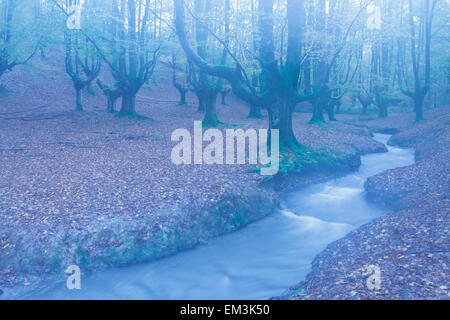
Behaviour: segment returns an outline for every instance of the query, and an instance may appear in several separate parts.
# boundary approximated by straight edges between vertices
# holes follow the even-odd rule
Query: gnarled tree
[[[65,35],[65,67],[66,73],[70,76],[76,93],[76,105],[75,110],[79,111],[83,111],[82,100],[82,90],[97,77],[101,69],[101,59],[96,50],[92,45],[83,39],[84,37],[76,30],[66,30]],[[89,73],[85,71],[89,69]]]
[[[0,88],[1,86],[1,79],[5,72],[13,70],[16,66],[27,63],[35,54],[39,48],[41,39],[40,37],[36,40],[34,45],[30,47],[24,48],[25,44],[19,45],[19,41],[27,39],[24,33],[18,35],[15,31],[15,14],[19,5],[19,0],[0,0]],[[21,52],[28,52],[24,56]]]
[[[288,42],[285,63],[281,66],[275,55],[273,10],[274,6],[274,0],[260,0],[258,20],[259,42],[258,46],[259,50],[258,58],[262,71],[262,89],[260,94],[252,86],[241,63],[227,50],[234,60],[236,67],[212,64],[195,52],[188,41],[185,29],[185,5],[183,0],[174,0],[175,8],[175,24],[180,42],[188,57],[205,74],[221,77],[230,83],[234,94],[251,105],[260,105],[267,108],[269,116],[269,128],[279,130],[280,146],[287,148],[296,149],[300,144],[294,134],[292,124],[292,113],[297,103],[311,99],[312,96],[302,96],[298,91],[298,86],[300,70],[300,61],[303,25],[305,20],[304,0],[288,0],[287,5]]]
[[[416,121],[420,121],[424,119],[423,112],[423,105],[425,97],[430,89],[431,81],[431,53],[432,27],[435,8],[440,0],[422,0],[418,1],[419,7],[413,7],[413,0],[408,0],[408,17],[410,37],[410,58],[414,82],[413,89],[407,88],[407,81],[404,75],[406,72],[403,70],[399,72],[399,83],[402,93],[414,100],[414,109],[416,116]],[[400,56],[399,60],[403,60],[404,56],[404,47],[400,43],[398,53]],[[424,56],[424,71],[421,71],[422,61]],[[421,80],[422,72],[424,80]]]

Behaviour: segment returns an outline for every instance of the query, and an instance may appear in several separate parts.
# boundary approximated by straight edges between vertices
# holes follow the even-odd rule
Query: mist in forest
[[[298,299],[448,299],[448,226],[450,81],[449,32],[450,0],[0,0],[0,299]],[[187,315],[202,311],[182,309]]]

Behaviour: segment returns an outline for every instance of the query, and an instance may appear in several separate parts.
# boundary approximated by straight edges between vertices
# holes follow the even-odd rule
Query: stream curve
[[[56,283],[41,291],[28,294],[25,298],[30,299],[267,299],[274,296],[278,296],[288,287],[303,280],[311,269],[311,262],[328,244],[344,236],[350,231],[375,218],[388,213],[387,209],[377,207],[367,202],[364,195],[364,183],[367,178],[388,169],[414,164],[414,150],[388,146],[388,153],[371,154],[362,156],[362,165],[357,171],[327,182],[315,184],[284,195],[281,199],[281,207],[268,216],[234,233],[212,239],[206,244],[178,254],[152,262],[123,268],[113,268],[81,278],[81,290],[67,290],[65,282]],[[386,143],[390,135],[375,134],[375,140]]]

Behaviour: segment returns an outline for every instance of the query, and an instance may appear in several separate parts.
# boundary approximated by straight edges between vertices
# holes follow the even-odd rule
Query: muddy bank
[[[450,168],[448,161],[450,157],[450,112],[444,108],[441,113],[422,123],[419,123],[400,133],[391,137],[388,144],[397,146],[415,148],[416,163],[412,166],[387,171],[368,179],[365,187],[368,198],[375,202],[382,203],[397,211],[404,209],[412,209],[420,207],[430,207],[437,206],[448,199]]]
[[[228,195],[216,204],[193,211],[174,208],[162,210],[153,214],[146,219],[99,219],[82,228],[65,230],[60,228],[57,233],[43,241],[37,241],[34,234],[28,234],[3,226],[0,230],[0,244],[4,248],[1,260],[2,280],[12,280],[4,283],[5,287],[23,281],[25,286],[39,286],[40,280],[62,277],[66,266],[77,264],[86,273],[114,266],[123,266],[150,261],[188,249],[213,237],[234,231],[270,213],[277,204],[274,193],[264,190],[248,190],[244,193]]]
[[[448,190],[450,189],[449,178],[449,155],[450,145],[449,108],[430,111],[426,114],[428,120],[408,127],[390,139],[389,144],[416,148],[416,163],[410,166],[389,170],[368,179],[365,185],[368,199],[376,203],[382,203],[393,211],[393,214],[378,218],[350,233],[345,237],[329,245],[312,263],[312,271],[304,281],[290,288],[282,298],[297,299],[449,299],[449,268],[450,256],[449,229],[450,225],[448,214],[450,210]],[[370,290],[366,282],[371,273],[366,269],[370,266],[380,267],[381,277],[381,285],[379,290]],[[398,122],[396,127],[401,128],[408,117],[404,116],[391,120],[391,124]],[[380,125],[368,126],[373,131],[380,132]]]

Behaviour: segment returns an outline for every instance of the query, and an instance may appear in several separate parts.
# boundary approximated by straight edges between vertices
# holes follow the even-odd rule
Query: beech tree
[[[112,72],[115,79],[121,88],[122,98],[122,104],[119,115],[132,116],[136,115],[135,103],[136,99],[136,94],[152,75],[157,62],[160,46],[159,42],[153,50],[150,47],[148,32],[149,33],[150,8],[151,4],[149,0],[142,1],[138,1],[138,6],[134,0],[118,0],[117,7],[116,16],[119,17],[118,37],[111,40],[114,42],[119,42],[115,48],[119,48],[119,54],[117,68],[111,62]],[[113,52],[114,55],[118,53]]]
[[[162,29],[158,27],[162,22],[151,25],[150,17],[154,17],[155,11],[151,7],[153,3],[149,0],[113,0],[110,12],[103,5],[98,8],[104,12],[93,18],[85,18],[87,26],[83,26],[77,30],[95,50],[108,67],[114,80],[114,86],[105,85],[102,81],[97,82],[109,100],[107,110],[112,110],[116,99],[121,96],[122,100],[119,116],[137,117],[135,106],[136,94],[151,77],[157,62],[162,40]],[[69,13],[55,0],[53,1],[67,17]],[[105,26],[110,26],[110,31],[105,33]],[[93,7],[97,7],[98,3],[92,2]],[[89,70],[85,68],[83,72],[87,73]],[[155,18],[155,22],[160,20]],[[93,79],[85,79],[91,81]]]
[[[242,65],[233,55],[232,57],[236,66],[232,67],[212,64],[195,52],[192,48],[187,37],[185,27],[185,4],[183,0],[174,0],[175,10],[175,24],[180,42],[188,57],[203,73],[224,78],[231,84],[234,94],[250,104],[265,106],[269,114],[269,128],[274,129],[279,129],[280,139],[280,146],[288,148],[297,148],[300,144],[294,134],[292,126],[292,113],[297,103],[311,99],[311,96],[302,96],[298,91],[298,85],[300,69],[300,64],[302,29],[305,19],[304,0],[291,0],[287,2],[288,47],[284,64],[280,65],[275,56],[273,9],[274,5],[274,0],[260,0],[258,16],[259,42],[259,53],[258,57],[262,71],[262,92],[258,93],[249,81],[247,74]]]
[[[320,93],[312,100],[313,112],[310,123],[320,123],[324,121],[323,112],[327,112],[330,120],[335,120],[334,113],[335,106],[340,104],[340,100],[347,90],[341,90],[343,86],[352,83],[359,66],[357,62],[354,41],[358,41],[358,34],[357,30],[361,28],[360,24],[360,18],[371,1],[359,1],[359,7],[354,15],[348,13],[352,5],[351,1],[345,0],[335,1],[317,0],[310,3],[307,29],[309,34],[308,52],[306,58],[306,66],[304,76],[306,81],[305,88],[308,93],[312,88],[321,88]]]
[[[324,112],[333,122],[336,110],[346,110],[346,96],[351,95],[358,99],[362,107],[362,113],[366,113],[369,105],[377,105],[379,117],[386,117],[390,106],[406,105],[410,99],[402,100],[403,94],[412,99],[417,121],[423,118],[423,108],[445,104],[448,96],[448,58],[446,52],[446,18],[448,14],[448,2],[436,0],[401,0],[397,1],[371,0],[217,0],[175,0],[170,2],[158,0],[111,0],[107,2],[96,0],[0,0],[0,77],[17,66],[29,62],[37,51],[45,58],[44,48],[61,48],[67,72],[75,87],[76,109],[82,110],[82,95],[85,90],[93,94],[92,84],[96,83],[105,96],[107,112],[115,113],[118,108],[118,116],[136,117],[136,96],[143,87],[151,88],[151,79],[160,57],[166,62],[172,59],[171,82],[179,93],[180,104],[185,104],[188,90],[196,95],[204,126],[212,127],[224,124],[219,120],[216,104],[227,105],[226,97],[231,92],[249,105],[249,118],[261,118],[267,111],[269,127],[280,130],[281,144],[289,149],[300,145],[292,130],[292,113],[299,102],[310,101],[313,105],[311,123],[325,122]],[[68,30],[65,22],[69,15],[69,6],[82,2],[82,21],[80,29]],[[377,19],[369,23],[375,11]],[[373,25],[378,18],[379,26],[374,29]],[[173,57],[174,47],[179,51]]]
[[[407,20],[409,25],[410,41],[410,59],[412,67],[413,79],[412,89],[408,87],[408,82],[405,69],[399,72],[399,84],[402,92],[407,96],[413,99],[414,103],[414,109],[416,116],[416,121],[420,121],[424,119],[423,110],[423,105],[425,97],[430,90],[431,80],[431,52],[432,30],[434,14],[436,6],[440,0],[424,0],[416,1],[408,0],[408,9]],[[405,57],[405,46],[401,45],[403,41],[399,40],[399,61]],[[424,64],[422,72],[422,59],[424,59]],[[417,7],[413,6],[417,4]]]
[[[251,105],[258,105],[267,109],[269,116],[269,128],[280,129],[280,144],[285,147],[290,148],[301,146],[294,134],[292,127],[292,113],[297,103],[313,99],[315,104],[322,106],[328,103],[330,99],[330,90],[328,84],[331,70],[343,49],[354,24],[365,7],[363,6],[350,23],[335,48],[330,60],[319,59],[317,75],[321,75],[322,79],[316,81],[315,92],[304,95],[299,92],[299,78],[301,70],[301,61],[303,41],[306,19],[305,2],[301,0],[287,0],[285,15],[286,26],[286,50],[281,50],[280,57],[276,57],[276,46],[274,35],[274,0],[259,0],[258,5],[258,36],[256,40],[258,49],[258,60],[262,71],[261,92],[257,92],[250,82],[242,63],[228,50],[236,66],[235,68],[222,65],[216,65],[208,61],[193,50],[187,36],[185,28],[185,4],[183,0],[174,0],[175,8],[175,24],[180,42],[189,59],[194,62],[201,71],[207,74],[221,77],[229,81],[235,94]],[[280,37],[283,44],[279,48],[284,48],[284,37]]]
[[[95,48],[79,35],[77,30],[67,30],[65,34],[65,67],[66,73],[70,76],[76,93],[76,105],[75,110],[79,111],[83,111],[82,100],[82,90],[86,88],[99,74],[101,69],[101,60]]]
[[[186,105],[186,95],[189,91],[188,83],[187,78],[188,67],[186,66],[183,67],[177,64],[176,58],[176,54],[172,54],[172,61],[168,64],[172,69],[172,83],[175,88],[176,88],[180,95],[180,100],[178,104],[179,105]],[[177,74],[182,74],[185,76],[181,77],[178,77]]]
[[[261,113],[261,106],[253,104],[251,104],[250,107],[250,111],[248,117],[249,118],[264,118],[264,117]],[[255,72],[252,74],[251,81],[252,85],[254,89],[256,92],[260,92],[260,86],[259,84],[260,82],[258,78],[258,76]]]
[[[0,0],[0,88],[1,86],[1,79],[4,74],[9,71],[12,71],[16,66],[26,64],[36,53],[40,47],[41,36],[33,37],[33,29],[29,28],[24,32],[18,33],[19,25],[26,23],[21,19],[16,19],[19,10],[24,8],[28,10],[28,7],[22,7],[18,6],[23,3],[17,0]],[[29,0],[28,3],[32,4]]]
[[[227,101],[226,103],[226,98],[231,91],[231,87],[227,86],[228,85],[223,85],[221,91],[220,90],[221,98],[221,104],[224,105],[228,105]]]
[[[198,111],[205,114],[202,123],[204,127],[216,127],[221,123],[218,118],[216,106],[218,94],[222,91],[223,80],[217,77],[212,77],[198,68],[198,66],[189,55],[186,56],[190,62],[188,80],[192,90],[197,97],[198,101]],[[209,46],[210,30],[214,28],[208,18],[213,12],[213,2],[206,0],[194,0],[194,4],[193,8],[195,13],[193,26],[195,30],[196,54],[202,59],[214,59],[218,52],[217,48]],[[230,0],[225,0],[223,13],[224,17],[224,31],[226,37],[229,30],[229,20]],[[226,61],[227,55],[223,48],[219,63],[223,65]]]

